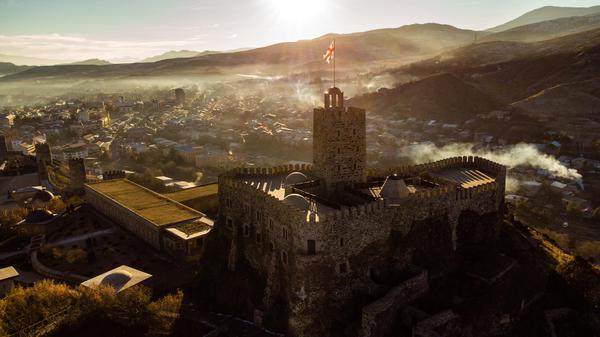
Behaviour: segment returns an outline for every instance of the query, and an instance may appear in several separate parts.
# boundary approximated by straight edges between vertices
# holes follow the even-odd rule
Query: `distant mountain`
[[[178,51],[169,51],[159,55],[143,59],[140,61],[145,63],[152,62],[156,62],[169,59],[184,58],[188,58],[207,55],[216,54],[221,53],[217,51],[211,51],[207,50],[202,52],[186,50],[180,50]]]
[[[546,40],[594,29],[600,28],[600,14],[593,15],[570,17],[551,20],[525,25],[488,35],[479,40],[479,42],[494,41],[532,42]]]
[[[575,116],[600,113],[600,28],[554,39],[532,43],[496,41],[465,46],[425,61],[414,63],[386,73],[399,80],[409,78],[419,80],[403,84],[397,88],[357,97],[356,105],[372,108],[375,113],[411,113],[417,116],[460,118],[456,113],[461,113],[466,116],[477,111],[493,108],[497,102],[506,107],[516,108],[533,116]],[[465,111],[452,110],[454,101],[446,95],[457,95],[464,98],[463,106]],[[464,84],[475,89],[466,91]],[[420,90],[408,90],[415,87]]]
[[[114,64],[131,63],[139,62],[139,59],[137,58],[126,56],[124,57],[122,57],[107,59],[107,61]]]
[[[17,76],[4,77],[3,81],[11,80],[42,79],[46,78],[50,80],[84,78],[111,76],[171,76],[176,75],[185,76],[191,74],[230,72],[237,66],[250,66],[270,72],[278,71],[286,74],[297,72],[321,71],[323,67],[321,56],[333,38],[336,39],[338,69],[354,69],[361,72],[409,63],[431,57],[443,51],[472,43],[475,31],[459,29],[448,25],[432,24],[415,24],[397,28],[385,29],[349,34],[330,34],[311,40],[283,43],[245,51],[202,55],[189,58],[174,58],[152,63],[114,64],[102,67],[62,66],[36,68],[21,73]]]
[[[600,6],[587,7],[564,7],[546,6],[531,11],[524,14],[519,17],[504,24],[488,29],[489,32],[499,32],[511,29],[520,26],[528,25],[534,23],[568,17],[592,15],[600,13]]]
[[[105,60],[94,58],[95,59],[90,59],[76,62],[70,63],[68,64],[71,65],[106,65],[111,64],[111,63]]]
[[[0,54],[0,62],[5,62],[12,63],[16,65],[29,65],[33,66],[54,65],[68,63],[73,61],[68,60],[46,59],[34,57],[13,55]]]
[[[5,62],[0,62],[0,76],[3,76],[16,73],[27,69],[32,68],[29,66],[18,66],[11,63]]]
[[[564,117],[578,117],[590,114],[600,115],[600,78],[593,79],[561,84],[544,89],[537,93],[511,104],[513,106],[519,108],[539,117],[543,116]]]
[[[363,95],[351,99],[349,103],[355,106],[359,106],[375,113],[390,117],[403,118],[411,116],[415,116],[425,119],[434,119],[448,121],[464,121],[471,118],[477,114],[489,111],[502,106],[500,102],[482,91],[451,74],[446,73],[429,77],[424,79],[404,84],[392,89],[381,89],[377,92]]]

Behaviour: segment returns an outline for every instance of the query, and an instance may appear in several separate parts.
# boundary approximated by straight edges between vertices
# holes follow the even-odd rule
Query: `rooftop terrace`
[[[188,200],[210,196],[218,193],[218,186],[218,183],[208,184],[187,189],[180,191],[169,193],[165,193],[164,195],[171,199],[179,202],[183,202]]]
[[[117,179],[86,185],[91,189],[108,197],[159,227],[197,219],[204,217],[203,214],[166,197],[152,191],[125,179]]]

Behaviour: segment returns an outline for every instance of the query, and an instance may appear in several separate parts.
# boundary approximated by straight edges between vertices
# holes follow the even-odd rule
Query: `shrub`
[[[0,300],[0,336],[24,333],[31,335],[45,335],[53,332],[45,329],[49,326],[58,329],[67,327],[75,329],[100,321],[123,327],[140,327],[141,331],[170,332],[178,315],[172,315],[179,312],[183,296],[182,292],[166,296],[152,302],[150,289],[142,286],[135,286],[118,293],[109,286],[102,286],[96,289],[92,289],[81,286],[74,288],[48,280],[44,280],[29,288],[16,287],[4,298]]]

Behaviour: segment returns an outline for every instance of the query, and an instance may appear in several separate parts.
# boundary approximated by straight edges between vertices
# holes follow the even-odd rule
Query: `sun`
[[[288,22],[289,23],[307,23],[323,15],[326,10],[326,1],[320,0],[267,0],[268,5],[273,15],[277,18]]]

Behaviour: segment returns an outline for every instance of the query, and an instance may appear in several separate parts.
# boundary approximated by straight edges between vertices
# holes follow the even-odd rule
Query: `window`
[[[274,229],[274,224],[273,219],[269,218],[269,222],[268,229],[269,231],[273,231]]]
[[[341,136],[341,131],[339,130],[337,130],[337,137],[340,138]]]
[[[250,234],[250,226],[248,225],[244,225],[244,234],[245,236],[249,236]]]
[[[316,255],[316,244],[315,240],[307,240],[307,254],[310,255]]]
[[[353,135],[356,135],[356,129],[353,129]]]
[[[344,247],[344,238],[342,237],[340,237],[339,243],[340,247]]]
[[[288,232],[286,227],[282,227],[282,238],[285,240],[289,239],[288,238]]]
[[[232,202],[230,198],[227,198],[226,200],[226,204],[228,208],[231,208],[232,206]]]
[[[261,238],[261,234],[262,233],[258,232],[256,234],[256,241],[257,243],[261,243],[262,237]]]
[[[272,242],[269,242],[269,248],[272,252],[274,249],[274,242],[270,241]]]
[[[232,229],[233,229],[233,219],[232,219],[228,217],[226,220],[227,228]]]
[[[337,154],[340,154],[341,153],[341,149],[339,148],[337,148]]]
[[[339,269],[340,273],[347,273],[348,269],[347,263],[344,262],[339,265]]]
[[[281,254],[281,260],[284,265],[287,265],[288,263],[288,256],[286,251],[282,251]]]

